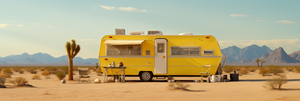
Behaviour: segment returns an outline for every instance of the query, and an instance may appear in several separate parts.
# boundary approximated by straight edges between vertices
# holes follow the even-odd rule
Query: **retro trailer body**
[[[142,81],[151,81],[153,77],[181,76],[203,76],[214,75],[221,70],[221,66],[222,56],[219,45],[215,37],[208,35],[193,35],[190,33],[184,33],[180,35],[164,35],[159,31],[148,31],[146,35],[142,35],[138,32],[130,32],[131,35],[125,35],[122,31],[120,36],[116,28],[116,35],[106,35],[102,38],[101,43],[99,55],[99,61],[102,71],[104,71],[104,67],[106,67],[114,61],[117,65],[121,60],[126,68],[125,76],[139,76]],[[109,71],[108,71],[108,76],[114,75]],[[199,74],[204,72],[208,74]]]

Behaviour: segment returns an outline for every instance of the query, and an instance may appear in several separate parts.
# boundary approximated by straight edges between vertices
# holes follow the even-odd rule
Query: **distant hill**
[[[246,47],[241,49],[235,46],[229,47],[221,50],[222,54],[227,56],[228,57],[227,59],[227,63],[231,63],[239,61],[240,62],[247,63],[251,60],[258,58],[259,58],[266,53],[270,53],[273,51],[270,48],[264,45],[261,47],[257,46],[259,45],[252,44],[254,45],[248,46]],[[246,59],[248,60],[245,60]]]
[[[27,54],[29,53],[24,53],[20,55],[12,55],[4,57],[0,57],[0,64],[64,64],[68,65],[68,59],[67,55],[62,56],[57,58],[55,58],[50,55],[46,53],[43,53],[39,52],[41,53],[36,53],[32,55]],[[73,61],[74,64],[93,64],[98,63],[98,59],[97,58],[93,58],[83,59],[80,57],[75,57]]]
[[[300,61],[298,61],[295,59],[291,57],[286,53],[282,47],[278,47],[280,48],[275,49],[273,52],[264,54],[260,59],[264,60],[265,61],[267,62],[265,63],[295,63],[300,62]]]
[[[300,50],[295,52],[294,52],[291,54],[289,56],[297,60],[300,60]]]

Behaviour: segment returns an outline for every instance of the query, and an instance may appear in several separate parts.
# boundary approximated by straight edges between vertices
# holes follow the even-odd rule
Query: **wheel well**
[[[150,72],[152,75],[153,77],[153,75],[152,71],[140,71],[138,75],[139,75],[143,72]]]

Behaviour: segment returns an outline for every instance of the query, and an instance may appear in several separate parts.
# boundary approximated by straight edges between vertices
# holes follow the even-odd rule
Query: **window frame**
[[[215,51],[214,53],[214,49],[204,49],[202,52],[203,55],[210,55],[214,55]],[[212,51],[212,53],[207,53],[205,54],[204,51]]]
[[[121,54],[115,55],[109,55],[108,52],[108,45],[105,45],[106,50],[105,48],[106,53],[105,51],[106,56],[142,56],[143,49],[142,48],[142,44],[140,45],[131,45],[132,46],[140,46],[140,54],[138,55],[119,55]],[[109,45],[112,46],[123,46],[125,45]],[[126,46],[130,46],[130,45],[126,45]]]
[[[201,56],[201,46],[171,46],[170,49],[170,55],[177,56]],[[198,48],[199,50],[199,54],[190,54],[191,53],[189,50],[189,54],[186,55],[174,55],[172,49],[172,47],[185,48]]]

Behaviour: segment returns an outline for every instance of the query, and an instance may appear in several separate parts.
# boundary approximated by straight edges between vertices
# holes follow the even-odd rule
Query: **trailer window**
[[[157,52],[160,53],[164,53],[164,43],[158,43],[157,46]]]
[[[203,50],[203,55],[214,55],[214,50]]]
[[[171,55],[200,55],[200,47],[171,47]]]
[[[141,45],[107,45],[107,55],[141,55]]]

